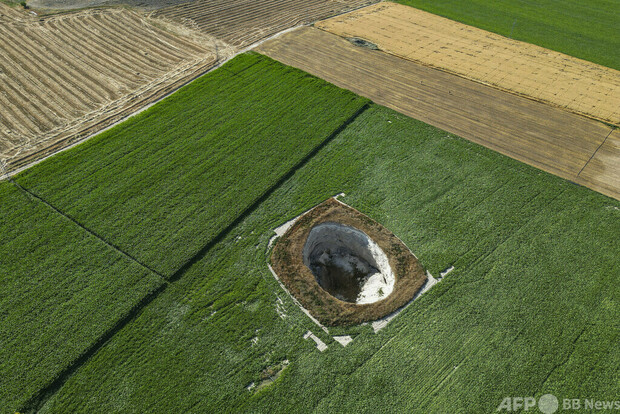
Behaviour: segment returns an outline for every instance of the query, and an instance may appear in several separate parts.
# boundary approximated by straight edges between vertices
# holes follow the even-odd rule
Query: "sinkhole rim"
[[[269,259],[274,273],[287,289],[311,315],[326,326],[351,325],[374,321],[392,313],[407,304],[423,286],[427,279],[425,271],[416,258],[403,242],[384,226],[367,216],[334,198],[330,198],[302,215],[294,223],[283,235],[276,240]],[[377,302],[358,304],[340,300],[321,287],[311,269],[304,263],[303,250],[311,230],[322,223],[333,223],[350,227],[363,233],[384,252],[394,276],[393,291]]]

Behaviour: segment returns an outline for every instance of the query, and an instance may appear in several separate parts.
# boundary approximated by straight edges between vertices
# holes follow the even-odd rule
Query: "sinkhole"
[[[391,294],[394,288],[395,278],[386,255],[383,251],[366,233],[348,225],[332,222],[326,222],[314,226],[310,231],[303,249],[303,262],[312,272],[318,284],[330,294],[340,300],[357,304],[367,304],[379,301]]]
[[[274,243],[270,258],[270,269],[276,278],[311,316],[327,326],[358,324],[379,319],[406,305],[427,281],[425,271],[411,251],[401,240],[378,222],[334,198],[330,198],[277,229]]]

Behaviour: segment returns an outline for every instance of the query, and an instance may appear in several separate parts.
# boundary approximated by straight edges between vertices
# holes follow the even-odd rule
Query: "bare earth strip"
[[[392,3],[381,3],[317,23],[316,27],[344,37],[359,37],[374,43],[385,52],[487,84],[613,124],[620,125],[620,72],[612,69],[523,42],[517,41],[410,7]]]
[[[0,25],[0,35],[5,40],[0,47],[0,158],[13,170],[52,153],[111,124],[146,105],[207,70],[216,63],[215,41],[207,36],[126,10],[93,10],[38,19],[26,14],[9,14],[5,5],[0,4],[0,14],[3,19]]]
[[[256,50],[288,65],[294,66],[342,87],[348,89],[407,115],[448,131],[546,171],[587,186],[620,200],[620,186],[612,180],[588,171],[580,172],[610,133],[611,128],[597,121],[503,91],[385,53],[355,46],[345,39],[317,29],[304,27],[262,44]],[[605,165],[620,165],[620,153],[609,150],[610,156],[604,160],[601,155],[594,159]],[[600,167],[613,176],[613,169]]]
[[[577,182],[581,184],[585,185],[602,193],[610,195],[620,200],[620,130],[616,129],[611,133],[579,175]]]
[[[179,22],[222,40],[238,48],[242,48],[286,29],[302,24],[306,24],[374,3],[377,0],[197,0],[157,11],[152,15],[169,19]]]

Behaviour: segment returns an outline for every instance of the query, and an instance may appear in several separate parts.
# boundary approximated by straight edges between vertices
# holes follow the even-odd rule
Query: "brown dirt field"
[[[382,51],[487,84],[609,123],[620,125],[620,72],[615,70],[530,44],[514,40],[410,7],[393,3],[381,3],[317,23],[316,27],[344,37],[359,37],[376,44]]]
[[[594,155],[590,161],[580,173],[576,182],[594,189],[600,192],[614,197],[620,200],[620,130],[617,129],[612,131],[605,141]]]
[[[620,188],[613,179],[607,180],[605,175],[598,175],[596,179],[580,172],[610,132],[612,128],[597,121],[503,91],[385,53],[355,46],[341,37],[313,28],[301,28],[258,46],[256,50],[284,63],[301,69],[407,115],[445,130],[556,175],[577,182],[620,200]],[[620,154],[610,151],[610,158],[605,161],[605,165],[620,165]],[[613,170],[609,167],[608,172],[613,176]]]
[[[424,270],[410,250],[392,233],[380,224],[358,211],[331,198],[320,204],[301,217],[276,243],[271,256],[272,267],[287,288],[312,315],[322,323],[329,326],[358,324],[363,322],[376,320],[395,311],[409,302],[422,287],[427,279]],[[302,251],[310,230],[316,225],[326,222],[337,222],[357,228],[367,234],[386,254],[395,277],[394,291],[383,300],[374,303],[361,305],[338,300],[320,287],[311,271],[303,262]]]
[[[216,64],[213,40],[199,33],[191,33],[183,26],[175,33],[169,23],[147,18],[137,13],[126,10],[105,9],[39,18],[26,14],[14,15],[0,24],[0,35],[5,40],[0,47],[0,158],[8,163],[9,170],[13,170],[52,153],[111,124],[162,96]],[[6,6],[0,4],[0,14],[7,17]]]
[[[299,25],[308,23],[374,3],[377,0],[199,0],[156,11],[153,15],[170,19],[184,24],[220,39],[238,48],[242,48],[283,30]]]

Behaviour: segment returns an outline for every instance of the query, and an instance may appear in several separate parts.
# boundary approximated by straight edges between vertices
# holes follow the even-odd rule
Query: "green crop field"
[[[161,278],[114,249],[40,201],[4,181],[0,186],[0,400],[1,412],[9,412],[23,404],[39,390],[53,381],[75,360],[83,354],[146,296],[162,285]]]
[[[0,397],[2,412],[14,412],[40,390],[53,389],[57,377],[80,361],[89,349],[112,334],[137,304],[168,280],[180,276],[189,264],[208,251],[209,246],[289,172],[329,141],[345,122],[367,106],[368,101],[293,68],[289,68],[258,55],[246,54],[185,88],[163,102],[98,137],[50,159],[16,177],[23,190],[5,181],[0,188],[0,230],[2,275],[0,335],[2,356]]]
[[[620,21],[620,2],[613,0],[537,0],[516,1],[508,0],[474,0],[470,1],[450,0],[394,0],[400,3],[411,6],[515,39],[531,43],[609,67],[620,70],[620,38],[618,26]]]
[[[366,104],[367,100],[297,70],[254,55],[243,55],[216,71],[197,80],[159,104],[113,129],[22,174],[18,179],[20,183],[113,244],[168,278],[172,277],[275,183],[288,170],[312,151]]]
[[[615,399],[619,384],[620,289],[616,280],[620,270],[620,202],[545,173],[343,91],[258,55],[243,55],[157,106],[102,136],[43,163],[16,177],[18,182],[106,240],[170,279],[167,287],[54,389],[26,408],[47,412],[120,413],[171,412],[494,412],[505,396],[539,396],[550,392],[561,398]],[[369,325],[329,330],[331,334],[350,334],[355,340],[344,348],[307,318],[278,285],[267,268],[267,245],[274,228],[340,191],[347,194],[342,200],[372,217],[400,237],[434,276],[451,266],[456,268],[376,335]],[[287,358],[289,364],[272,384],[257,391],[245,389]],[[329,346],[322,354],[303,334],[310,329]]]

